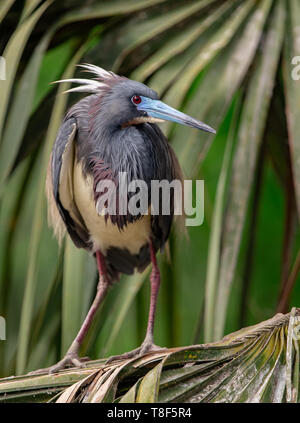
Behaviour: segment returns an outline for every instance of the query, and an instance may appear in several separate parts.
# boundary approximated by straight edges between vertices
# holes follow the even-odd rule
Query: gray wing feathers
[[[60,214],[54,197],[53,188],[51,167],[52,161],[52,152],[50,158],[48,164],[46,180],[46,184],[45,188],[48,206],[48,224],[53,228],[54,234],[58,241],[60,246],[64,236],[66,232],[66,228],[62,218]]]
[[[75,143],[77,128],[76,121],[73,117],[64,121],[61,126],[54,144],[51,159],[51,176],[53,195],[59,213],[70,235],[76,246],[86,248],[90,247],[88,231],[74,201],[73,178],[73,172],[75,156]],[[55,229],[56,222],[53,221],[57,217],[53,215],[52,225]]]

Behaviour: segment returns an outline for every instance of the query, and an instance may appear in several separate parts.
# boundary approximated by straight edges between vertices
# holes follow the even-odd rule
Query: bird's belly
[[[91,239],[94,251],[99,250],[105,254],[108,248],[115,247],[128,250],[132,254],[138,254],[142,247],[149,242],[151,231],[151,215],[146,215],[133,223],[130,223],[121,230],[119,230],[118,226],[112,223],[110,219],[105,220],[105,217],[98,214],[95,205],[93,189],[93,180],[91,176],[83,177],[82,172],[81,163],[77,163],[74,167],[74,200],[90,234]]]

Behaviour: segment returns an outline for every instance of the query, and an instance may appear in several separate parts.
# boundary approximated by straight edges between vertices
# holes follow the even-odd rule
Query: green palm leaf
[[[85,369],[63,371],[54,378],[48,375],[28,376],[11,379],[1,379],[0,384],[0,402],[21,401],[30,401],[83,402],[115,402],[126,403],[183,402],[298,402],[299,378],[299,329],[300,309],[293,309],[290,314],[284,315],[279,314],[266,321],[231,334],[216,343],[177,348],[164,352],[150,353],[144,357],[133,359],[107,366],[99,361],[89,362]]]

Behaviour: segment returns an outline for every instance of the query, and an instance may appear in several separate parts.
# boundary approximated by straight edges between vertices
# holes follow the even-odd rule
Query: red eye
[[[131,101],[135,104],[140,104],[141,102],[142,101],[140,96],[136,95],[134,95],[131,99]]]

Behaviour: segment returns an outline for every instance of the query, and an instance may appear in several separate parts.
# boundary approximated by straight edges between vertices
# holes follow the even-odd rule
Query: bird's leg
[[[160,272],[157,263],[155,251],[151,240],[149,244],[152,266],[152,271],[150,277],[151,290],[150,305],[148,321],[146,335],[142,345],[138,348],[124,354],[113,356],[108,359],[107,363],[117,360],[122,359],[133,358],[133,357],[145,354],[145,353],[157,350],[161,350],[165,349],[154,344],[153,339],[153,335],[155,316],[157,301],[158,293],[160,285]]]
[[[72,343],[66,354],[63,359],[54,365],[46,369],[42,369],[31,373],[41,373],[47,371],[50,373],[55,373],[67,367],[73,366],[80,367],[84,367],[84,359],[79,359],[79,350],[85,336],[92,323],[94,316],[100,305],[103,301],[106,295],[109,285],[104,258],[100,251],[96,251],[96,257],[97,265],[99,273],[99,282],[97,288],[97,292],[95,298],[83,323],[76,337]]]
[[[150,304],[147,328],[145,338],[141,346],[140,354],[146,353],[151,350],[162,349],[155,345],[153,341],[153,336],[155,317],[156,308],[157,304],[157,300],[160,284],[160,272],[157,263],[155,251],[151,240],[150,243],[150,252],[152,265],[152,269],[150,277],[151,293],[150,300]]]

